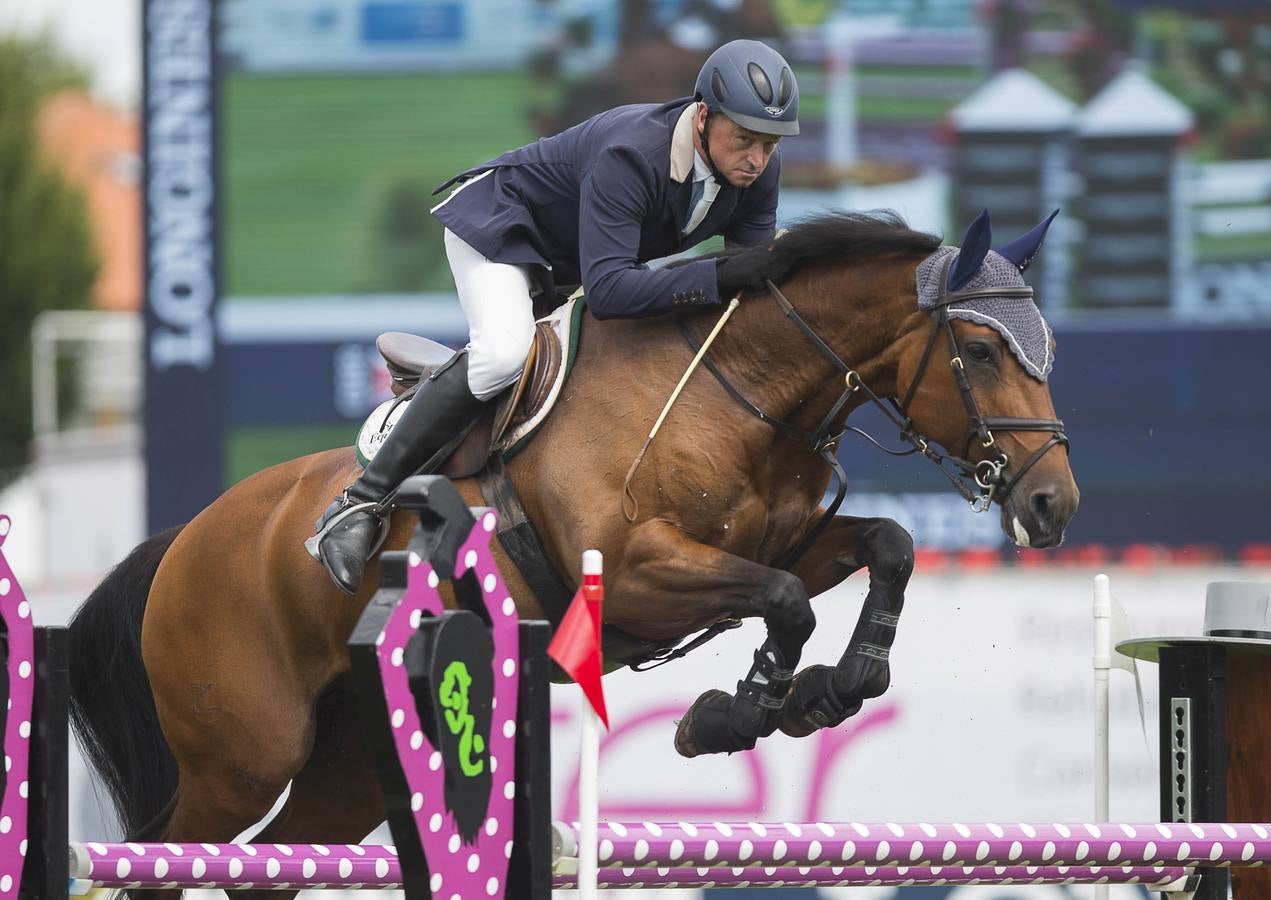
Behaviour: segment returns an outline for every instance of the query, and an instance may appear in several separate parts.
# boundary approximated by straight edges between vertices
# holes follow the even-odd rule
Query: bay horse
[[[887,213],[835,213],[795,225],[767,248],[746,249],[769,259],[770,287],[747,294],[708,352],[715,370],[694,372],[630,486],[638,511],[631,522],[623,513],[624,473],[719,310],[636,320],[597,320],[586,313],[576,363],[557,408],[528,447],[508,463],[508,472],[557,572],[570,583],[582,550],[597,547],[606,557],[606,622],[646,641],[675,641],[730,618],[763,617],[768,635],[735,693],[709,689],[680,721],[674,743],[683,756],[744,750],[778,729],[797,736],[839,723],[889,686],[887,659],[914,559],[909,533],[891,520],[820,515],[830,476],[824,460],[852,410],[872,401],[884,406],[917,451],[970,476],[976,501],[1000,503],[1003,530],[1017,543],[1041,549],[1058,545],[1079,498],[1045,378],[1053,342],[1042,324],[1046,370],[1030,371],[1014,334],[950,311],[953,300],[1022,304],[1040,321],[1020,273],[1040,245],[1045,225],[992,253],[987,213],[976,220],[958,252]],[[290,783],[289,797],[256,840],[271,842],[358,842],[385,818],[382,796],[357,724],[345,642],[380,580],[374,563],[355,599],[344,596],[303,548],[320,512],[356,474],[353,449],[343,447],[285,462],[240,481],[188,523],[146,540],[109,574],[78,611],[71,626],[73,720],[78,736],[109,787],[129,840],[227,842],[262,818]],[[809,600],[867,567],[870,587],[858,626],[838,664],[799,667],[801,651],[816,622]],[[499,562],[522,617],[544,614],[519,572],[500,554]],[[413,523],[399,511],[384,547],[404,548]],[[456,484],[469,504],[483,505],[470,478]],[[934,305],[915,303],[938,279]],[[778,564],[809,534],[796,561]]]

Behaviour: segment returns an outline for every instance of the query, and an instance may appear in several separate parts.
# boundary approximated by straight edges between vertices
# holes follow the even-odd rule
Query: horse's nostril
[[[1041,489],[1034,492],[1030,497],[1031,510],[1038,519],[1042,520],[1049,516],[1056,504],[1058,494],[1052,489]]]

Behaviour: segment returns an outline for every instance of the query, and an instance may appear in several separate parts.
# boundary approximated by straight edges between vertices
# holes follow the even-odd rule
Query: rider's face
[[[779,136],[755,132],[740,126],[721,113],[710,117],[709,132],[706,136],[711,157],[716,167],[734,187],[745,188],[754,182],[762,173],[771,159],[780,140]],[[697,127],[699,141],[706,122],[706,104],[699,104]]]

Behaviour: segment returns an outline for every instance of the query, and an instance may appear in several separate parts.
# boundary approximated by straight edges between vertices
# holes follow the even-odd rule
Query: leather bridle
[[[846,431],[857,433],[890,455],[903,456],[918,453],[934,463],[976,512],[986,511],[994,501],[1002,505],[1021,478],[1053,447],[1069,443],[1062,420],[983,416],[977,405],[947,310],[951,303],[982,297],[1032,299],[1032,287],[997,287],[978,290],[946,291],[947,273],[953,258],[951,254],[940,277],[941,294],[932,313],[932,324],[919,366],[903,399],[880,398],[840,356],[809,325],[772,281],[766,281],[767,290],[784,313],[844,377],[844,390],[813,432],[766,414],[734,387],[708,354],[703,361],[728,393],[753,415],[824,458],[837,482],[836,497],[823,516],[775,567],[788,570],[795,564],[837,512],[846,493],[846,476],[836,457],[837,442]],[[961,456],[941,453],[916,428],[908,411],[929,366],[937,342],[942,332],[946,335],[952,369],[968,418],[967,438]],[[889,449],[861,428],[850,426],[836,430],[835,421],[851,398],[859,392],[900,429],[900,439],[911,446],[904,450]],[[1050,432],[1050,438],[1007,477],[1010,460],[997,442],[994,432]],[[973,463],[968,457],[974,440],[978,440],[987,457]],[[699,346],[681,317],[677,323],[695,353]]]

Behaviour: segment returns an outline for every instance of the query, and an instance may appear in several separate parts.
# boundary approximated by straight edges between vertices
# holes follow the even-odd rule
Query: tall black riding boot
[[[427,474],[442,461],[434,458],[446,445],[456,443],[476,421],[485,402],[475,397],[468,388],[468,353],[462,350],[422,383],[382,445],[361,474],[327,509],[316,523],[316,535],[305,542],[307,550],[326,567],[334,582],[348,595],[356,594],[368,559],[386,537],[392,496],[405,478],[418,473]]]

